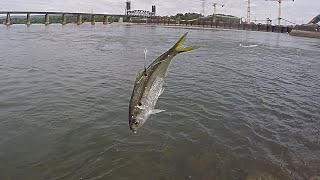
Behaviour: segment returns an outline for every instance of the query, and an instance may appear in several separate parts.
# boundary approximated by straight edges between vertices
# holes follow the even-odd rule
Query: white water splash
[[[239,46],[242,47],[249,48],[254,47],[256,47],[259,46],[254,44],[250,45],[244,45],[240,43]]]

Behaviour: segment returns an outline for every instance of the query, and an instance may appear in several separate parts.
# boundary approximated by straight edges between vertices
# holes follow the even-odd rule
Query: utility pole
[[[278,0],[279,4],[278,13],[278,24],[280,27],[281,23],[281,6],[282,0]]]
[[[202,15],[205,16],[204,13],[205,15],[205,6],[206,0],[201,0],[202,3],[201,12]]]
[[[249,25],[251,21],[250,18],[251,15],[249,14],[251,13],[250,10],[251,12],[250,7],[250,0],[247,0],[248,3],[247,8],[247,22]]]
[[[214,10],[213,14],[214,18],[216,14],[216,9],[217,3],[213,3]]]
[[[281,21],[282,17],[281,19],[282,14],[281,16],[282,11],[281,13],[281,7],[282,1],[286,1],[284,0],[265,0],[268,1],[277,1],[279,3],[278,12],[278,25],[281,25]],[[291,0],[293,1],[295,0]]]
[[[217,5],[220,5],[218,3],[214,2],[213,5],[214,9],[213,14],[213,21],[214,23],[216,19]],[[224,5],[221,5],[221,7],[224,7]]]

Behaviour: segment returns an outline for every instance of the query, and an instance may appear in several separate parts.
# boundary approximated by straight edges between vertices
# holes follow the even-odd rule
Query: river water
[[[156,27],[140,25],[94,25],[84,24],[80,26],[72,25],[33,25],[29,27],[24,25],[0,26],[0,179],[81,179],[85,180],[108,179],[122,180],[143,179],[175,180],[180,179],[218,179],[310,179],[320,175],[320,40],[295,37],[283,34],[243,31],[208,30]],[[167,110],[150,117],[144,126],[134,135],[128,126],[128,106],[137,70],[143,68],[144,60],[144,49],[148,48],[148,64],[172,46],[187,30],[189,33],[185,45],[201,47],[196,51],[178,55],[173,62],[165,82],[165,90],[157,104],[157,108]]]

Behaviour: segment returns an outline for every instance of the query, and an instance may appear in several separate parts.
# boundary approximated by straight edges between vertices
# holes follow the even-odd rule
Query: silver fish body
[[[142,72],[137,75],[129,105],[129,126],[132,131],[136,134],[138,128],[142,126],[146,121],[150,115],[154,113],[161,112],[160,110],[155,110],[154,108],[159,97],[163,93],[163,88],[164,80],[167,74],[168,69],[172,60],[177,54],[190,51],[196,48],[184,47],[183,46],[187,33],[185,33],[175,45],[170,49],[164,53],[160,56],[154,61]]]

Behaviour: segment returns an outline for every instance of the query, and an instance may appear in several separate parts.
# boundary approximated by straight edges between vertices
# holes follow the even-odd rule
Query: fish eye
[[[137,122],[134,122],[135,125],[139,125],[139,122],[135,121]]]
[[[142,103],[140,102],[139,101],[138,106],[142,106]]]

